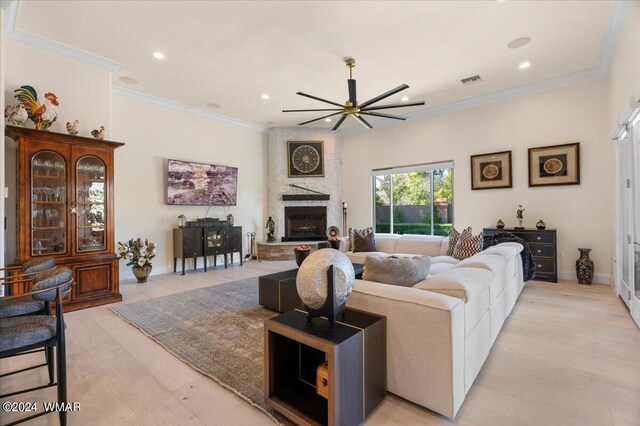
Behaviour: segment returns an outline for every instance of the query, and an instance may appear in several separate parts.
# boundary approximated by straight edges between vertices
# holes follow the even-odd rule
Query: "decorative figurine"
[[[266,225],[265,229],[268,229],[267,238],[267,243],[274,243],[276,242],[275,235],[275,223],[271,216],[269,216]]]
[[[8,120],[10,124],[19,126],[23,126],[29,118],[27,110],[23,104],[19,104],[18,106],[7,106],[5,109],[4,115]]]
[[[92,129],[91,134],[95,139],[99,140],[103,140],[105,135],[105,130],[104,126],[100,126],[99,130],[93,130]]]
[[[542,230],[546,229],[546,225],[544,221],[541,218],[536,224],[536,228],[540,230]]]
[[[525,209],[524,209],[522,205],[518,205],[517,214],[516,218],[517,218],[518,222],[518,226],[514,228],[516,229],[525,229],[523,225],[523,213]]]
[[[72,136],[76,136],[79,132],[78,128],[79,124],[79,122],[80,121],[76,120],[72,123],[68,122],[66,123],[66,127],[68,134]]]
[[[234,218],[233,214],[229,213],[226,218],[227,218],[227,220],[232,227],[234,224]]]
[[[184,228],[186,227],[187,219],[185,215],[184,214],[180,214],[178,217],[178,227],[180,228]]]
[[[501,220],[503,219],[499,219],[496,224],[496,228],[499,229],[503,229],[505,227],[505,223]]]
[[[35,129],[39,130],[48,131],[49,128],[57,118],[57,108],[59,105],[57,96],[51,92],[44,93],[45,100],[43,104],[39,103],[36,90],[32,86],[24,85],[14,91],[14,97],[19,100],[26,110],[30,119],[35,123]]]

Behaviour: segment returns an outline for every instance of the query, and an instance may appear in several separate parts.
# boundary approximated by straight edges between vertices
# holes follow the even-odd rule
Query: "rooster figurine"
[[[28,113],[26,109],[22,103],[17,106],[8,106],[5,108],[5,112],[4,116],[8,119],[9,123],[13,125],[22,126],[25,124],[28,119]]]
[[[96,139],[100,140],[104,139],[105,134],[105,130],[104,126],[100,126],[99,130],[92,130],[91,135]]]
[[[39,104],[37,93],[32,86],[24,85],[14,91],[14,97],[19,100],[26,110],[30,119],[35,123],[35,128],[38,130],[42,130],[47,131],[52,124],[57,118],[57,111],[58,103],[57,96],[53,93],[49,92],[45,93],[45,100],[43,104]]]
[[[80,121],[76,120],[72,123],[68,122],[66,123],[66,127],[68,134],[72,136],[76,136],[79,132],[78,128],[79,124],[79,122]]]

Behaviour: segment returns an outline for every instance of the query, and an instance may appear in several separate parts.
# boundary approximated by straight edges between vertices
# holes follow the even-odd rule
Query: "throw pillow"
[[[370,227],[366,228],[349,228],[349,251],[354,251],[355,247],[355,235],[356,233],[362,236],[365,236],[369,234],[373,234],[373,227]]]
[[[460,231],[459,233],[455,228],[453,228],[450,233],[449,238],[449,244],[446,255],[449,256],[454,256],[455,251],[456,247],[457,244],[461,235]],[[471,229],[470,227],[466,229],[462,229],[464,233],[467,229],[470,233]]]
[[[374,256],[368,256],[365,258],[363,278],[365,280],[394,285],[410,287],[425,279],[428,275],[432,260],[430,256],[398,257],[392,256],[388,257]]]
[[[463,231],[457,243],[453,256],[457,259],[462,260],[470,257],[476,254],[481,252],[483,248],[483,233],[473,236],[470,229]]]
[[[374,234],[372,233],[367,233],[364,235],[356,232],[354,235],[354,246],[353,253],[360,252],[375,252],[376,248]]]

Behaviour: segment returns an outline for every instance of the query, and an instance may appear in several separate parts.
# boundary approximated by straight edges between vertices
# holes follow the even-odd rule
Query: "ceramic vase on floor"
[[[592,250],[588,248],[579,248],[580,253],[580,257],[576,261],[576,273],[578,280],[579,284],[585,284],[589,285],[593,283],[594,273],[594,262],[590,258],[588,253]]]
[[[147,279],[152,269],[152,265],[148,265],[142,266],[141,266],[136,265],[132,266],[132,271],[137,280],[138,283],[143,283],[147,282]]]

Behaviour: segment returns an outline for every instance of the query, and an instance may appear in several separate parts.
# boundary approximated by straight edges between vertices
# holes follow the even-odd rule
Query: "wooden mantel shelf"
[[[282,194],[282,201],[317,201],[330,200],[330,194]]]

